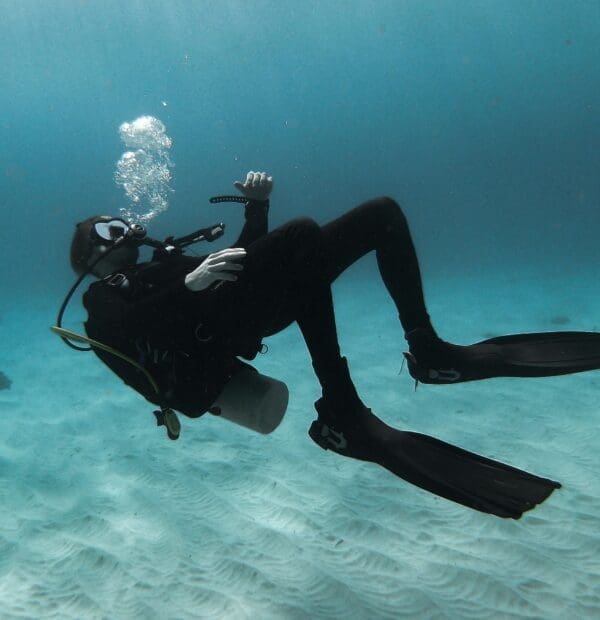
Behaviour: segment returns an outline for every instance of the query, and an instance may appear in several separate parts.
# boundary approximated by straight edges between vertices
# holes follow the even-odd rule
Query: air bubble
[[[124,191],[129,204],[120,210],[122,218],[135,223],[147,223],[168,208],[168,196],[174,190],[170,187],[172,163],[169,156],[172,140],[166,133],[166,128],[160,120],[151,116],[142,116],[131,122],[124,122],[118,130],[122,141],[129,150],[123,153],[116,165],[115,181]]]

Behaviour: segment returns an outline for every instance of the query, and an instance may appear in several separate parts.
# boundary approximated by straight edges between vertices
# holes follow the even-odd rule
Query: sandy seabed
[[[374,465],[352,461],[318,448],[307,435],[319,389],[298,331],[295,326],[268,341],[270,352],[255,361],[258,369],[287,382],[292,395],[285,421],[272,435],[261,436],[216,418],[184,419],[181,439],[172,443],[154,423],[151,406],[116,379],[93,355],[72,352],[47,330],[60,300],[2,303],[0,368],[13,384],[0,392],[3,431],[0,441],[0,618],[264,618],[473,618],[600,618],[600,441],[598,399],[600,372],[537,380],[501,379],[451,386],[415,386],[405,369],[399,376],[404,342],[393,308],[373,274],[367,272],[360,283],[345,279],[335,288],[341,343],[364,401],[390,425],[433,435],[462,447],[561,482],[564,487],[519,521],[504,520],[472,511],[417,489]],[[519,283],[500,275],[428,284],[429,310],[442,337],[465,344],[499,334],[531,331],[594,330],[600,326],[600,307],[593,274],[575,280],[521,273]],[[76,328],[80,311],[72,311],[67,326]]]

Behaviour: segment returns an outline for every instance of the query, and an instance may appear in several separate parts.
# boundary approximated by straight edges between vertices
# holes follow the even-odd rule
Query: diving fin
[[[467,346],[454,345],[443,341],[430,329],[418,328],[406,334],[410,349],[405,355],[411,376],[419,382],[433,384],[455,383],[497,377],[542,377],[575,373],[600,368],[600,332],[564,332],[530,333],[502,336],[486,340]]]
[[[518,519],[527,511],[544,501],[553,491],[561,486],[558,482],[543,478],[462,449],[429,436],[413,432],[401,431],[388,426],[365,407],[358,413],[353,411],[344,425],[335,421],[335,416],[328,409],[323,398],[314,403],[320,417],[310,425],[309,436],[321,447],[348,457],[379,464],[397,476],[425,490],[468,507],[500,517]]]

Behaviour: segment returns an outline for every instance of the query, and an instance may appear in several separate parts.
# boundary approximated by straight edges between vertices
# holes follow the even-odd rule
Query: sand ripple
[[[365,398],[391,423],[433,434],[463,446],[562,481],[565,487],[520,522],[502,521],[461,508],[402,483],[381,469],[321,451],[305,433],[313,417],[314,380],[305,372],[301,357],[262,369],[298,387],[285,421],[273,436],[261,437],[216,419],[185,421],[181,441],[169,443],[155,426],[147,404],[119,386],[92,360],[84,359],[75,373],[69,352],[56,356],[55,342],[41,339],[26,350],[55,364],[61,386],[41,382],[26,393],[20,391],[29,368],[17,355],[11,367],[12,388],[3,392],[0,408],[21,424],[7,425],[0,441],[0,618],[93,618],[263,618],[286,619],[467,618],[475,620],[505,618],[594,618],[600,615],[600,487],[597,388],[591,374],[525,383],[506,380],[442,390],[421,388],[415,393],[408,378],[396,376],[397,351],[383,341],[377,354],[350,349]],[[89,385],[111,386],[109,391],[80,390],[80,376],[87,376]],[[272,346],[300,346],[291,332]],[[386,370],[392,369],[386,389],[380,389]],[[377,382],[369,373],[377,367]],[[379,338],[374,332],[360,337]]]

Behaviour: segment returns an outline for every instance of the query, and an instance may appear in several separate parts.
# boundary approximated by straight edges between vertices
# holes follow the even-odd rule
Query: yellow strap
[[[142,366],[134,360],[115,349],[109,346],[99,342],[66,329],[55,326],[51,326],[51,331],[64,338],[66,338],[75,342],[86,343],[93,347],[107,352],[120,358],[129,363],[144,373],[151,385],[157,395],[160,395],[160,391],[158,385],[148,371]]]

